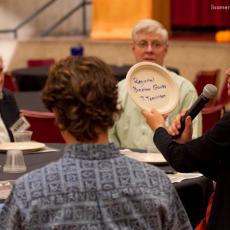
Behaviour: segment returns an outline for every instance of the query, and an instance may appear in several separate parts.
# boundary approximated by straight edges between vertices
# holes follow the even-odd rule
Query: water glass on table
[[[17,131],[13,132],[14,141],[16,142],[20,142],[31,141],[32,133],[32,131],[26,130],[24,131]]]
[[[22,150],[12,149],[7,151],[5,166],[4,164],[3,169],[3,171],[9,173],[18,173],[25,172],[27,169],[24,160],[24,158]]]

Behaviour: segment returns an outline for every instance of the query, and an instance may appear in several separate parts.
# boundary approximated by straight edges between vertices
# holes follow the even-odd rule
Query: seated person
[[[182,114],[179,114],[169,130],[169,134],[167,131],[164,124],[164,117],[155,110],[150,111],[143,111],[143,114],[148,124],[155,132],[153,140],[158,149],[159,149],[167,160],[177,171],[184,172],[189,172],[198,171],[202,173],[207,177],[215,181],[216,183],[215,193],[211,210],[207,225],[207,230],[226,230],[230,229],[230,172],[229,168],[230,162],[230,112],[226,112],[220,121],[212,128],[202,136],[191,141],[192,131],[191,118],[187,117],[185,121],[185,128],[180,138],[174,140],[171,135],[177,135],[180,127],[180,119]],[[230,67],[226,72],[227,76],[229,76],[228,81],[228,93],[230,96]]]
[[[20,117],[20,113],[13,93],[12,92],[8,90],[3,88],[4,84],[3,62],[3,61],[2,57],[0,57],[0,143],[14,141],[13,136],[11,131],[10,128],[19,118]]]
[[[136,161],[121,154],[118,148],[112,143],[108,143],[108,128],[112,126],[115,118],[119,115],[120,110],[117,106],[117,99],[118,95],[116,81],[107,64],[95,57],[69,57],[59,62],[52,67],[43,92],[43,100],[48,109],[54,112],[57,124],[67,144],[63,157],[59,160],[27,174],[18,179],[15,183],[11,193],[4,205],[0,214],[0,229],[82,229],[142,229],[168,229],[172,230],[185,229],[192,229],[185,211],[173,186],[166,175],[159,169],[154,166]]]
[[[137,105],[133,102],[128,93],[126,87],[126,80],[124,79],[118,83],[119,91],[119,100],[124,111],[119,119],[109,133],[110,141],[114,142],[117,146],[125,148],[134,148],[145,149],[152,144],[152,131],[145,122]],[[132,33],[132,50],[136,60],[136,62],[147,61],[158,64],[164,67],[164,59],[167,53],[168,47],[168,32],[159,22],[149,19],[145,19],[138,22],[134,27]],[[169,73],[179,89],[179,100],[178,104],[174,110],[168,114],[166,124],[170,125],[180,111],[184,108],[190,108],[191,106],[197,98],[197,94],[196,90],[191,82],[183,77],[176,74],[176,73],[169,71]],[[194,137],[197,137],[201,135],[202,131],[201,115],[199,115],[193,122]]]

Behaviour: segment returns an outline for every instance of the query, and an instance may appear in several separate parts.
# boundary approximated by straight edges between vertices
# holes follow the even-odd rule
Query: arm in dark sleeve
[[[179,144],[175,142],[164,128],[158,128],[155,132],[154,138],[154,142],[157,147],[162,153],[167,160],[171,165],[174,168],[178,171],[187,172],[198,171],[202,173],[211,179],[215,179],[218,173],[218,170],[222,162],[226,163],[230,161],[230,113],[225,113],[221,120],[218,121],[215,126],[202,136],[184,144]]]
[[[216,149],[213,143],[212,143],[204,136],[200,137],[185,144],[179,144],[175,142],[164,128],[159,128],[155,131],[154,138],[154,142],[159,150],[174,169],[181,172],[191,172],[198,171],[211,179],[215,179],[216,177],[218,165],[217,154],[215,153]]]

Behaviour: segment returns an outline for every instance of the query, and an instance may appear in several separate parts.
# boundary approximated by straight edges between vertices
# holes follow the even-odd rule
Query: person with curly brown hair
[[[67,144],[63,157],[59,160],[19,178],[15,183],[12,191],[5,203],[0,214],[0,229],[82,229],[86,230],[93,229],[105,230],[126,229],[168,229],[172,230],[185,229],[192,229],[185,211],[173,186],[166,175],[159,169],[151,165],[139,162],[122,155],[113,143],[108,142],[108,130],[113,124],[115,118],[119,115],[120,110],[117,104],[118,95],[116,82],[107,64],[95,57],[69,57],[54,65],[51,70],[43,92],[43,100],[48,109],[54,112],[57,124]]]

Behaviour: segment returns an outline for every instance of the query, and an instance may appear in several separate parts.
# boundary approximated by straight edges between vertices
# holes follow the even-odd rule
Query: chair
[[[110,65],[110,67],[112,71],[113,74],[118,82],[126,78],[127,73],[132,66],[130,65],[117,66],[115,65]]]
[[[219,121],[222,116],[224,112],[224,105],[222,104],[217,104],[219,105],[214,105],[206,107],[205,106],[202,110],[202,130],[204,134],[208,129],[209,129],[213,127],[217,121]]]
[[[226,77],[223,85],[219,96],[216,101],[216,104],[221,104],[225,105],[230,102],[230,96],[228,94],[228,90],[227,83],[228,77]]]
[[[54,114],[50,112],[42,112],[27,110],[20,110],[21,114],[27,119],[31,126],[29,130],[33,131],[32,138],[32,140],[40,142],[49,143],[64,143],[64,140],[58,128],[55,124],[55,121]]]
[[[203,89],[206,84],[212,84],[216,86],[218,82],[218,78],[220,73],[220,69],[214,69],[216,70],[203,71],[199,71],[196,75],[195,79],[193,83],[197,91],[198,95],[200,95],[202,93]]]
[[[166,70],[167,69],[172,72],[177,73],[175,74],[180,75],[180,72],[178,68],[169,66],[166,66]]]
[[[6,72],[4,72],[4,88],[6,88],[12,91],[18,91],[18,85],[16,83],[14,77],[10,74],[12,73]]]
[[[56,61],[52,58],[47,58],[49,59],[31,59],[27,60],[27,66],[30,67],[40,67],[45,66],[49,67],[49,66],[54,64],[55,62]]]
[[[206,230],[206,226],[208,222],[211,212],[211,211],[213,204],[213,203],[215,192],[213,191],[208,200],[208,203],[206,211],[205,216],[195,228],[195,230]]]

